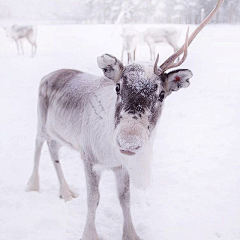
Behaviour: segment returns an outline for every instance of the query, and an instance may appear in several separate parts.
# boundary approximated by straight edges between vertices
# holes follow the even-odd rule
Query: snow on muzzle
[[[116,129],[115,132],[116,141],[121,153],[130,156],[135,154],[141,150],[144,146],[148,140],[149,134],[148,126],[147,126],[141,121],[133,119],[133,115],[129,116],[128,116],[121,120]]]

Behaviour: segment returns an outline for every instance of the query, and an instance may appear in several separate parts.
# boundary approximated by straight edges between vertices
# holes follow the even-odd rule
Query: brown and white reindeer
[[[101,172],[95,170],[99,167],[108,169],[112,169],[115,173],[119,199],[123,212],[124,219],[123,234],[123,240],[140,240],[135,230],[132,222],[130,210],[130,180],[138,187],[146,187],[149,181],[152,147],[157,124],[162,112],[165,99],[173,92],[189,86],[189,80],[192,76],[191,70],[181,69],[167,72],[167,70],[180,66],[186,60],[188,47],[197,35],[217,12],[224,0],[218,0],[217,5],[207,18],[203,21],[189,37],[187,32],[185,44],[162,64],[158,67],[158,57],[154,66],[150,63],[135,63],[125,66],[116,58],[106,53],[98,58],[98,64],[106,77],[98,77],[75,70],[61,70],[51,73],[42,79],[39,90],[38,111],[38,131],[36,139],[35,160],[33,172],[28,184],[29,190],[39,191],[39,166],[40,154],[43,143],[47,142],[51,157],[56,170],[60,185],[60,196],[67,201],[76,196],[69,187],[64,177],[59,158],[59,149],[63,144],[80,152],[85,168],[87,191],[88,213],[82,240],[99,240],[95,225],[96,210],[99,202],[99,183]],[[178,62],[174,61],[183,53],[182,57]]]
[[[24,54],[24,52],[22,40],[25,39],[31,44],[32,48],[32,58],[36,53],[37,45],[36,43],[37,31],[36,27],[30,26],[15,25],[17,24],[14,25],[10,27],[4,27],[7,36],[15,41],[17,48],[18,54]]]

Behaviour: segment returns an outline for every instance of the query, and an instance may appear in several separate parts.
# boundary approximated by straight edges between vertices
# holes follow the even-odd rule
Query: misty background
[[[213,8],[216,2],[215,0],[130,0],[126,1],[116,0],[23,0],[19,1],[13,0],[0,0],[0,20],[3,21],[9,20],[14,21],[21,21],[42,23],[46,22],[65,23],[98,24],[129,23],[144,23],[148,24],[157,23],[163,23],[198,24]],[[240,4],[239,0],[226,0],[219,12],[212,21],[212,23],[222,23],[235,24],[240,22]]]

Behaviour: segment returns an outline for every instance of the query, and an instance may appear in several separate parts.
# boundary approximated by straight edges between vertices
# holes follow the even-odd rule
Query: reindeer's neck
[[[112,117],[112,114],[115,110],[116,94],[114,91],[114,85],[107,79],[105,78],[100,81],[99,87],[97,91],[92,92],[89,102],[90,106],[90,110],[94,113],[99,120],[100,121],[104,121],[109,120],[109,117]]]
[[[89,150],[89,148],[93,151],[93,155],[98,157],[99,160],[105,165],[109,165],[110,159],[113,159],[115,154],[115,149],[113,145],[114,128],[115,122],[114,118],[115,112],[116,94],[114,90],[114,84],[106,79],[102,79],[98,84],[100,84],[95,89],[90,95],[87,101],[87,106],[85,109],[85,115],[83,124],[84,140],[80,142],[86,146]]]

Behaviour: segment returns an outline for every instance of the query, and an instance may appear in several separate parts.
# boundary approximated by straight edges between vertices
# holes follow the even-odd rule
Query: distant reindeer
[[[174,52],[176,52],[179,48],[180,47],[176,44],[178,43],[180,34],[178,29],[173,27],[163,27],[159,28],[149,28],[145,31],[142,33],[144,41],[148,44],[150,51],[150,60],[154,61],[154,59],[156,59],[155,49],[157,44],[161,42],[164,42],[168,44],[173,48]]]
[[[123,240],[140,240],[133,226],[130,209],[130,180],[138,187],[145,183],[145,179],[149,179],[149,172],[154,138],[158,121],[161,115],[165,99],[173,92],[189,86],[192,75],[191,70],[181,69],[165,72],[168,70],[179,66],[186,60],[188,47],[197,35],[217,12],[224,0],[219,0],[211,14],[196,28],[190,37],[186,34],[185,44],[162,64],[158,68],[158,56],[154,65],[150,63],[135,63],[125,66],[116,58],[106,53],[98,58],[98,65],[103,71],[105,77],[99,77],[78,71],[64,69],[53,72],[42,79],[39,90],[38,109],[38,130],[36,139],[35,160],[33,172],[28,184],[29,190],[39,191],[39,164],[41,149],[46,140],[52,160],[56,170],[60,185],[60,196],[67,201],[76,196],[69,187],[64,177],[59,158],[59,150],[62,145],[68,146],[80,152],[84,164],[86,177],[88,209],[87,218],[82,240],[99,240],[95,225],[96,210],[99,202],[99,184],[101,173],[100,169],[111,169],[115,173],[119,199],[123,212],[124,219],[123,232]],[[182,54],[182,58],[176,62],[177,58]]]
[[[124,56],[124,52],[128,53],[127,54],[127,59],[128,63],[135,61],[136,53],[136,48],[139,43],[140,39],[140,32],[138,32],[135,28],[131,27],[126,27],[128,28],[124,28],[121,36],[123,39],[123,45],[122,50],[121,61],[123,61]]]
[[[30,44],[31,44],[32,48],[32,58],[36,53],[37,45],[36,43],[37,31],[36,27],[30,26],[26,26],[16,25],[16,24],[10,27],[6,27],[5,29],[7,37],[8,37],[14,40],[16,44],[17,48],[18,54],[24,54],[24,51],[22,41],[23,39],[27,39]]]
[[[129,63],[136,60],[135,58],[136,54],[136,49],[139,44],[146,44],[149,46],[150,54],[150,60],[153,61],[156,59],[155,52],[156,44],[161,43],[159,42],[164,42],[168,44],[173,47],[174,52],[176,52],[179,48],[177,44],[179,40],[180,33],[179,33],[178,29],[172,27],[150,28],[142,32],[140,32],[135,29],[131,27],[132,28],[124,28],[122,34],[123,42],[122,55],[121,59],[123,62],[124,52],[128,53],[127,54],[128,63]]]

